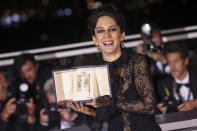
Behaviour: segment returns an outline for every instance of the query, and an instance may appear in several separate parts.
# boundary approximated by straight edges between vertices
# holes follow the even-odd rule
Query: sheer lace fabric
[[[117,108],[121,111],[122,117],[123,122],[124,120],[124,128],[123,126],[124,131],[129,131],[131,130],[130,119],[129,113],[134,112],[148,114],[153,114],[154,112],[154,106],[155,102],[154,97],[154,91],[152,87],[151,79],[146,60],[144,56],[137,54],[123,54],[117,61],[110,63],[108,63],[110,67],[110,75],[112,75],[111,80],[112,86],[113,84],[112,89],[114,93],[112,99],[108,96],[101,97],[97,99],[97,105],[101,106],[110,105],[113,107]],[[136,95],[136,99],[128,99],[131,98],[127,95],[133,95],[127,92],[130,91],[134,91],[134,87],[137,93]]]

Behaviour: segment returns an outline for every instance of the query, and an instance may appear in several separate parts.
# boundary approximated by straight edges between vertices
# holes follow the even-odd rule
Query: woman
[[[66,102],[75,110],[87,114],[87,121],[91,128],[98,128],[99,123],[106,122],[108,123],[108,129],[111,131],[123,131],[138,130],[136,131],[145,130],[161,130],[154,120],[155,102],[153,94],[153,90],[146,62],[145,57],[141,55],[128,52],[127,49],[124,48],[123,41],[125,37],[125,31],[123,19],[117,10],[113,5],[106,5],[95,10],[91,15],[88,20],[88,28],[93,40],[98,48],[101,52],[96,64],[108,64],[109,66],[112,92],[112,99],[108,96],[102,97],[96,99],[91,103],[76,103]]]

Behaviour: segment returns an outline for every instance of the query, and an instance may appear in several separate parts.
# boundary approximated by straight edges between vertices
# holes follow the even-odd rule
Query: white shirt
[[[190,98],[189,95],[189,91],[191,91],[190,88],[183,85],[180,87],[180,93],[183,101],[191,100],[195,99],[193,97],[193,93],[191,93]],[[189,83],[189,73],[187,73],[186,77],[182,80],[177,80],[179,79],[175,78],[175,82],[180,84],[184,84]],[[178,100],[179,100],[178,93],[177,95],[176,89],[174,86],[173,90],[175,99]],[[189,97],[189,99],[187,98]]]

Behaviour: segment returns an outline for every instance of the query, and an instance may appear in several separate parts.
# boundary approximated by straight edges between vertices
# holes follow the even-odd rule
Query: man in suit
[[[46,66],[41,65],[38,61],[37,62],[32,54],[22,54],[18,56],[17,56],[14,61],[14,70],[16,74],[16,79],[14,82],[17,84],[24,83],[24,82],[28,84],[29,88],[32,90],[32,94],[31,94],[35,101],[33,102],[37,102],[37,106],[39,110],[40,109],[44,107],[47,101],[46,97],[44,93],[44,89],[43,88],[46,81],[47,80],[50,78],[51,74],[51,69]]]
[[[189,61],[188,50],[183,46],[176,44],[171,44],[166,47],[165,51],[165,55],[167,59],[171,72],[170,75],[169,75],[162,79],[158,81],[158,93],[161,99],[161,102],[157,104],[158,110],[162,113],[179,111],[183,111],[194,110],[197,106],[197,72],[187,65],[189,65]]]

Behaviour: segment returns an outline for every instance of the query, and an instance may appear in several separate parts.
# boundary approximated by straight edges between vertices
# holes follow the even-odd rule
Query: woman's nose
[[[111,36],[110,31],[106,30],[104,34],[104,37],[110,37]]]

